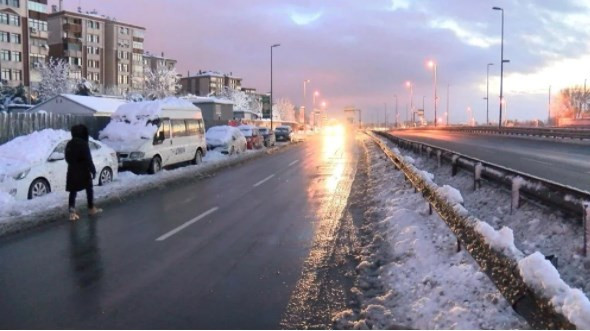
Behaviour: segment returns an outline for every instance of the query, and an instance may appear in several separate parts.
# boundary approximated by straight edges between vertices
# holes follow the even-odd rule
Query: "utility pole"
[[[489,70],[491,65],[493,65],[493,63],[488,63],[487,66],[487,71],[486,90],[486,124],[488,125],[490,124],[489,119]]]
[[[498,7],[494,7],[491,9],[501,11],[501,62],[500,60],[501,65],[500,94],[499,118],[499,128],[503,127],[502,126],[502,120],[503,100],[504,102],[503,93],[503,69],[504,61],[505,61],[503,56],[504,32],[504,12],[503,8]]]
[[[271,85],[270,96],[270,115],[271,119],[270,124],[270,129],[272,132],[273,128],[273,48],[276,47],[280,46],[280,44],[274,44],[270,46],[271,55],[271,59],[270,63],[271,67],[270,74]]]

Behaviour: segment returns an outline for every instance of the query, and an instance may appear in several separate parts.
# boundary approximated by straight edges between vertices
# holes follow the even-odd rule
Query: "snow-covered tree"
[[[175,69],[170,69],[163,65],[158,65],[157,69],[153,70],[148,67],[144,67],[144,93],[146,98],[151,100],[165,98],[165,97],[175,95],[180,88],[179,79],[178,74]]]
[[[26,99],[26,95],[24,87],[21,83],[18,87],[12,87],[4,82],[0,82],[0,111],[6,110],[7,106],[11,104],[24,104]]]
[[[92,96],[95,92],[96,94],[97,90],[93,84],[89,81],[84,78],[82,78],[76,82],[74,89],[74,94],[78,95],[87,96]]]
[[[38,100],[42,102],[63,93],[72,93],[72,80],[69,78],[70,66],[65,60],[61,59],[50,58],[47,63],[41,62],[38,69],[42,79],[34,89],[38,96]]]
[[[294,122],[296,121],[295,114],[295,107],[291,101],[290,100],[281,98],[282,99],[277,100],[277,101],[273,107],[273,113],[277,113],[281,115],[280,116],[281,120],[285,121]]]
[[[233,102],[234,106],[234,111],[248,111],[252,112],[256,114],[260,117],[262,117],[262,104],[259,99],[252,95],[246,93],[242,91],[236,90],[229,87],[224,87],[222,90],[215,94],[216,98],[225,99]]]

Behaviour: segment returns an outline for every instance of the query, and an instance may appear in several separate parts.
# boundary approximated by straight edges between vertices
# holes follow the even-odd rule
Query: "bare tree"
[[[41,80],[34,89],[38,96],[38,100],[42,102],[63,93],[71,93],[73,88],[73,83],[69,76],[70,72],[70,65],[65,60],[61,59],[50,58],[47,63],[43,62],[42,61],[38,69],[41,76]]]
[[[590,99],[590,91],[585,90],[583,86],[573,86],[561,90],[553,104],[552,109],[552,113],[556,117],[577,119],[583,117],[583,115],[590,113],[590,110],[587,105]]]
[[[236,90],[229,87],[224,87],[222,90],[215,94],[215,96],[221,99],[225,99],[233,102],[235,111],[247,111],[255,113],[257,116],[262,117],[262,103],[257,98],[242,91]]]
[[[159,99],[174,95],[177,93],[180,88],[178,74],[174,69],[170,69],[163,65],[158,65],[156,71],[148,67],[145,67],[144,72],[144,96],[148,99]]]
[[[294,122],[296,121],[295,114],[295,107],[291,101],[290,100],[281,98],[276,103],[273,107],[273,113],[278,113],[280,116],[281,120],[285,121]]]

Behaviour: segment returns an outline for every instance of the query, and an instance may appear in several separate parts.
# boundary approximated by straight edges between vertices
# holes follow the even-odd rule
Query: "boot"
[[[69,216],[69,220],[71,221],[75,221],[80,219],[80,217],[77,213],[75,209],[70,209]]]
[[[95,206],[92,208],[88,209],[88,214],[91,216],[93,216],[102,212],[103,210]]]

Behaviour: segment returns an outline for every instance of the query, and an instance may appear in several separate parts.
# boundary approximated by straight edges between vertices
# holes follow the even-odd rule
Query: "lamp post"
[[[312,82],[308,79],[303,81],[303,100],[302,105],[305,106],[306,102],[306,84]]]
[[[315,91],[313,95],[312,101],[313,99],[312,109],[313,107],[312,111],[315,111],[315,101],[316,97],[320,95],[321,94],[317,91]]]
[[[494,63],[488,63],[487,66],[487,71],[486,90],[486,124],[488,125],[490,124],[489,119],[489,74],[490,66],[494,65],[492,64]]]
[[[270,46],[271,58],[270,65],[271,63],[271,73],[270,78],[271,82],[270,99],[270,112],[271,122],[270,129],[272,132],[273,128],[273,48],[280,46],[280,44],[274,44]]]
[[[498,7],[494,7],[491,9],[501,11],[501,59],[500,64],[501,62],[501,69],[500,67],[501,72],[500,83],[500,96],[499,117],[499,128],[503,127],[502,126],[502,120],[503,98],[503,66],[504,62],[503,53],[504,28],[504,12],[503,8]]]
[[[428,63],[428,67],[433,68],[434,88],[434,125],[436,128],[437,124],[437,63],[431,60]]]
[[[406,88],[407,86],[410,90],[410,112],[412,112],[412,117],[413,115],[413,85],[410,81],[406,81]],[[406,122],[408,119],[408,115],[406,111]]]
[[[396,129],[398,126],[399,115],[398,112],[398,96],[396,95],[394,95],[395,99],[395,113],[396,111],[395,125]]]

